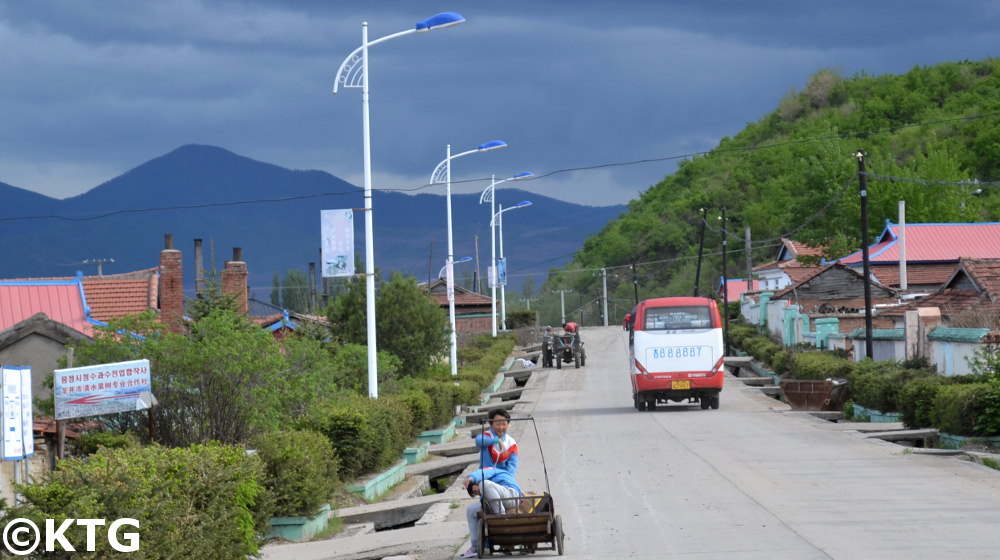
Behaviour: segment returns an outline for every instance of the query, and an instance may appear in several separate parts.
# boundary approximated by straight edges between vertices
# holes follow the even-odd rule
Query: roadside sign
[[[2,419],[0,426],[3,432],[3,440],[2,444],[4,460],[21,460],[34,455],[33,413],[31,395],[31,367],[2,366],[2,374],[0,378],[2,385]]]
[[[54,370],[55,413],[58,420],[146,409],[154,404],[151,394],[150,368],[148,359]]]

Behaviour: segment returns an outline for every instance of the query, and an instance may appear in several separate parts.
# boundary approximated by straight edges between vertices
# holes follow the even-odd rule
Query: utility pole
[[[868,210],[867,177],[864,160],[866,153],[859,149],[854,154],[858,161],[858,169],[860,193],[861,223],[861,239],[863,262],[865,309],[865,357],[873,360],[872,323],[872,307],[870,277],[871,276],[868,231]]]
[[[565,293],[571,293],[574,291],[570,289],[565,289],[561,290],[556,290],[552,292],[560,294],[561,310],[561,324],[566,324],[565,303]]]
[[[636,264],[634,260],[631,265],[633,278],[634,294],[635,305],[638,305],[639,301],[638,292],[638,280],[637,275]]]
[[[750,226],[745,226],[745,253],[747,276],[747,291],[753,291],[752,268],[751,234],[751,230]]]
[[[701,267],[703,254],[705,236],[707,208],[702,208],[702,222],[699,237],[699,247],[693,296],[697,298],[699,291],[699,287]]]
[[[602,275],[602,289],[603,287],[602,296],[602,306],[603,322],[603,326],[608,326],[608,308],[607,285],[607,272],[606,268],[602,267],[601,271]]]
[[[483,291],[481,284],[480,267],[479,253],[478,246],[479,237],[478,232],[475,236],[475,259],[474,286],[474,291],[481,294]]]
[[[722,214],[722,282],[723,300],[724,338],[724,355],[730,355],[728,332],[729,332],[728,301],[728,283],[727,260],[727,240],[728,234],[726,216],[726,207],[722,207]]]
[[[106,258],[108,259],[101,258],[103,259],[85,259],[82,264],[97,264],[97,276],[103,276],[102,267],[103,263],[113,263],[116,261],[112,258]]]
[[[525,297],[527,298],[519,298],[520,301],[525,302],[526,306],[526,310],[530,311],[530,303],[533,301],[537,301],[538,298],[529,298]]]

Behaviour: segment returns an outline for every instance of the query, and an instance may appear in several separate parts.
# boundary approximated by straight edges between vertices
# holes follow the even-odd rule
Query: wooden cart
[[[559,556],[564,554],[563,543],[564,539],[561,518],[556,512],[551,495],[547,494],[503,500],[483,500],[487,502],[508,502],[517,501],[516,510],[511,509],[511,513],[497,514],[480,511],[478,526],[478,557],[483,558],[494,553],[534,553],[538,551],[555,551]]]
[[[564,536],[561,518],[556,512],[549,485],[547,470],[536,423],[533,417],[514,418],[509,421],[531,421],[539,447],[539,452],[545,480],[545,492],[540,495],[525,495],[517,498],[495,499],[480,498],[483,506],[478,513],[479,520],[477,526],[478,557],[483,558],[496,553],[513,554],[534,553],[538,551],[554,551],[560,556],[564,554]],[[487,420],[481,420],[484,429]],[[492,513],[501,511],[505,513]]]

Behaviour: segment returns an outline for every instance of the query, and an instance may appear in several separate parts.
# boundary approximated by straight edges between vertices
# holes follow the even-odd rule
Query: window
[[[679,306],[677,307],[667,307],[647,308],[645,315],[645,330],[672,330],[706,328],[712,327],[711,316],[708,306]]]

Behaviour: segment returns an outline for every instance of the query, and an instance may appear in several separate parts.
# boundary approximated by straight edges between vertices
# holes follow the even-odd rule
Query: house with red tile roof
[[[905,312],[925,308],[938,308],[942,326],[957,328],[978,328],[997,329],[1000,325],[1000,259],[968,259],[962,258],[955,269],[939,290],[929,295],[912,300],[903,305],[884,311],[880,315],[895,320],[897,327],[902,328]]]
[[[759,280],[759,290],[780,290],[813,274],[819,266],[818,262],[822,259],[824,248],[809,245],[786,238],[781,238],[781,246],[775,260],[754,268],[753,273]]]
[[[918,223],[901,226],[887,220],[885,228],[873,245],[869,247],[869,259],[873,277],[882,284],[902,289],[902,276],[905,269],[907,292],[932,292],[940,288],[952,275],[961,258],[980,259],[1000,259],[1000,223]],[[837,260],[860,271],[863,266],[863,254],[860,250]]]
[[[456,331],[458,335],[487,333],[492,331],[492,298],[466,289],[456,284],[454,290]],[[421,283],[420,287],[429,291],[430,296],[437,301],[442,308],[448,309],[447,287],[445,278],[439,278],[428,283]]]

